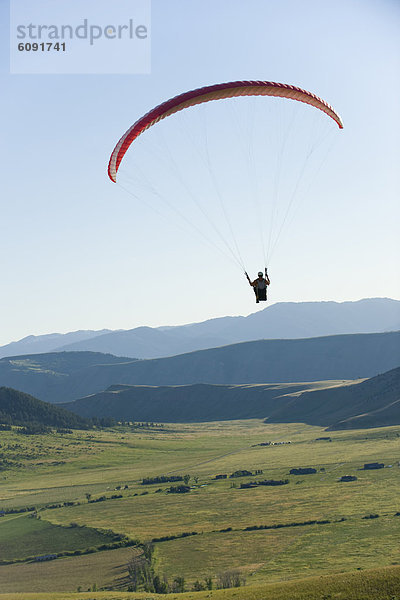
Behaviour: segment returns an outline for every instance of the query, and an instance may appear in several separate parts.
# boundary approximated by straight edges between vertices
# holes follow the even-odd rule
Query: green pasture
[[[304,430],[321,430],[302,425],[294,427],[290,425],[266,425],[259,421],[250,421],[189,425],[166,426],[165,430],[134,433],[127,431],[76,432],[72,435],[23,436],[9,432],[1,432],[2,451],[10,460],[21,461],[22,466],[0,473],[0,507],[21,506],[68,500],[82,496],[88,491],[101,491],[122,483],[136,483],[143,477],[186,470],[210,473],[209,465],[217,470],[225,466],[223,458],[232,453],[240,454],[249,450],[251,444],[271,439],[275,440],[289,437],[304,438]]]
[[[369,568],[400,563],[400,548],[397,543],[400,538],[400,518],[387,517],[374,520],[351,520],[339,523],[304,526],[274,530],[242,531],[206,534],[164,542],[157,544],[156,556],[158,569],[172,578],[178,572],[191,582],[232,569],[239,569],[246,577],[248,584],[295,579],[299,573],[306,575],[317,575],[337,573],[350,569]]]
[[[269,525],[316,519],[360,518],[372,512],[382,515],[394,514],[399,508],[398,492],[400,484],[398,471],[391,471],[394,475],[392,480],[385,481],[378,475],[376,483],[370,480],[347,483],[339,483],[334,479],[330,481],[323,480],[317,475],[299,478],[305,482],[297,486],[294,477],[290,477],[290,483],[284,486],[266,487],[244,490],[229,487],[230,482],[212,482],[206,487],[193,490],[188,494],[171,494],[150,492],[147,496],[130,497],[93,504],[85,504],[67,509],[58,509],[44,512],[42,517],[54,523],[68,525],[71,521],[98,528],[106,528],[112,522],[115,531],[146,541],[162,536],[178,534],[189,531],[206,532],[231,527],[235,529],[256,525]],[[379,485],[385,485],[385,495],[378,494]]]
[[[111,585],[118,589],[126,583],[126,565],[133,552],[131,548],[122,548],[82,556],[63,558],[41,563],[32,562],[7,565],[0,566],[0,590],[12,593],[21,593],[21,600],[26,597],[26,592],[48,593],[63,592],[76,592],[79,587],[85,592],[95,586],[99,588]],[[0,592],[0,600],[2,600],[2,596]]]
[[[89,548],[112,542],[114,536],[85,527],[65,527],[55,526],[47,521],[34,518],[24,515],[17,515],[12,518],[0,518],[0,560],[8,560],[30,556],[34,556]]]
[[[247,590],[270,581],[296,580],[309,575],[325,575],[400,563],[400,426],[370,430],[327,432],[321,428],[302,424],[265,424],[261,420],[170,425],[163,428],[131,431],[128,427],[118,427],[113,430],[20,436],[16,432],[0,432],[1,456],[17,465],[0,472],[0,511],[35,506],[41,519],[30,518],[26,513],[0,517],[0,558],[19,557],[83,548],[103,544],[95,536],[103,536],[90,527],[124,534],[142,541],[196,531],[199,535],[156,543],[155,570],[170,577],[183,575],[188,582],[238,567],[247,578]],[[124,588],[129,548],[115,567],[122,578],[117,586],[112,572],[102,567],[102,577],[95,577],[97,566],[110,552],[57,560],[39,568],[60,571],[60,581],[69,581],[59,592],[75,590],[89,581],[98,585]],[[187,494],[167,494],[170,484],[140,485],[143,477],[176,474],[190,474],[190,485],[195,487]],[[34,580],[34,564],[7,565],[0,568],[0,583]],[[254,525],[290,524],[309,520],[330,520],[330,524],[244,532],[243,528]],[[239,490],[240,483],[250,480],[289,479],[289,485]],[[254,472],[257,468],[264,472],[256,476],[215,481],[215,475],[244,469]],[[5,591],[50,591],[38,579],[38,588],[7,583]],[[317,474],[294,476],[288,473],[292,467],[316,467]],[[365,462],[382,462],[393,467],[370,471],[360,470]],[[356,475],[357,481],[346,483],[337,482],[342,475]],[[54,503],[77,502],[69,507],[45,508]],[[290,445],[258,446],[261,442],[291,442]],[[91,500],[105,496],[106,501],[88,503],[86,494]],[[380,514],[378,519],[361,518],[372,513]],[[78,578],[78,565],[88,565]],[[267,596],[231,596],[237,598],[266,598]],[[330,437],[332,441],[316,441],[316,437]],[[69,570],[70,561],[76,561],[77,568]],[[64,580],[61,575],[64,568],[70,574]],[[72,522],[83,527],[69,527]],[[220,529],[233,528],[225,534]],[[112,494],[123,498],[111,499]]]
[[[198,592],[191,592],[167,595],[170,600],[312,600],[397,600],[400,594],[400,566],[362,571],[345,572],[331,576],[312,577],[300,579],[293,581],[268,584],[247,586],[233,589]],[[0,600],[155,600],[156,596],[152,594],[136,592],[132,593],[113,591],[100,592],[92,591],[88,592],[83,590],[80,592],[0,593]],[[57,580],[61,573],[53,572],[46,580],[50,581]],[[116,568],[111,560],[110,569]],[[35,577],[32,581],[34,587]],[[68,559],[72,562],[76,559]],[[68,579],[68,571],[65,574]]]

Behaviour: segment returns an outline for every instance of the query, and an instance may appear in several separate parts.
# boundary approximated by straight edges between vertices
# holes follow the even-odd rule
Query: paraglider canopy
[[[245,96],[275,96],[294,100],[311,105],[324,112],[338,124],[339,128],[343,128],[343,124],[339,115],[328,103],[312,93],[295,86],[273,82],[259,81],[237,81],[199,88],[176,96],[157,106],[134,123],[125,133],[114,148],[109,161],[108,172],[110,179],[115,183],[120,163],[132,142],[144,131],[162,119],[186,108],[210,101]]]

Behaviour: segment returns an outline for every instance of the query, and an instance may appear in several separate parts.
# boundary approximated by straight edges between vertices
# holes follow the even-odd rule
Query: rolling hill
[[[303,422],[313,425],[329,426],[330,429],[351,429],[386,426],[400,424],[400,367],[353,385],[310,391],[293,398],[288,404],[280,407],[268,417],[268,422]]]
[[[164,357],[241,342],[263,339],[294,339],[345,334],[382,332],[400,330],[400,301],[384,298],[372,298],[353,302],[284,302],[274,304],[247,316],[223,317],[186,325],[154,328],[148,327],[138,327],[130,330],[114,331],[80,331],[67,334],[54,334],[43,336],[30,336],[19,341],[0,347],[0,357],[58,351],[90,351],[137,358],[155,358]]]
[[[90,422],[84,418],[63,408],[41,401],[27,394],[10,388],[0,387],[0,423],[10,425],[31,426],[34,424],[64,428],[86,429],[92,426]]]
[[[69,353],[50,353],[4,358],[0,360],[0,386],[5,386],[20,390],[46,401],[56,402],[59,396],[69,398],[78,397],[83,389],[91,389],[97,385],[91,375],[92,368],[115,364],[122,365],[126,362],[133,363],[132,359],[125,359],[99,353],[85,352],[71,352]],[[97,391],[105,388],[99,387]]]
[[[325,382],[313,383],[228,386],[203,384],[183,386],[111,386],[108,390],[64,405],[69,410],[83,417],[112,417],[118,420],[176,422],[196,422],[258,418],[266,418],[267,423],[298,422],[338,429],[365,428],[400,424],[400,367],[381,375],[359,382]]]
[[[220,384],[293,383],[301,381],[312,381],[367,378],[397,367],[400,363],[400,332],[376,334],[361,334],[290,340],[264,340],[247,342],[160,359],[136,360],[87,352],[69,352],[0,359],[0,385],[16,388],[51,402],[66,402],[105,390],[115,384],[162,386],[189,385],[199,383]]]
[[[138,421],[185,422],[199,422],[254,418],[264,418],[282,404],[286,405],[290,400],[284,395],[315,388],[317,384],[297,384],[222,385],[208,384],[200,384],[177,386],[137,386],[121,385],[111,386],[107,390],[61,405],[83,417],[112,417],[119,420]]]

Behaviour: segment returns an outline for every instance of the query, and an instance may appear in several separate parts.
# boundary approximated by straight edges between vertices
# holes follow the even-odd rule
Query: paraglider
[[[267,268],[265,268],[265,278],[262,271],[258,272],[258,278],[253,281],[252,282],[246,271],[245,275],[250,285],[253,289],[255,294],[256,299],[256,303],[267,300],[267,288],[270,284],[270,280],[268,275]]]
[[[202,204],[205,195],[196,197],[196,181],[193,185],[193,178],[187,183],[179,172],[179,160],[174,161],[175,155],[169,148],[164,152],[158,149],[158,168],[150,171],[150,176],[141,176],[142,171],[134,164],[132,168],[139,184],[144,187],[147,181],[149,193],[158,200],[162,200],[199,234],[202,235],[202,227],[189,210],[189,216],[185,216],[183,203],[173,206],[171,200],[176,192],[160,194],[154,187],[174,172],[183,191],[185,199],[192,200],[199,212],[199,216],[210,228],[211,234],[217,234],[217,240],[212,240],[210,236],[203,235],[204,239],[216,247],[220,243],[218,249],[241,268],[255,293],[257,303],[267,300],[267,287],[271,284],[265,267],[265,274],[260,271],[257,279],[251,281],[247,273],[229,210],[234,203],[232,199],[232,174],[236,175],[241,168],[235,170],[230,164],[226,176],[219,173],[221,163],[217,168],[209,151],[209,136],[204,134],[206,148],[202,160],[209,170],[210,180],[215,189],[215,201],[208,204],[213,208],[220,206],[220,217],[216,218],[210,217]],[[247,96],[265,96],[293,100],[313,107],[324,113],[342,129],[343,123],[338,113],[325,101],[314,94],[296,86],[266,81],[236,81],[203,87],[180,94],[158,105],[136,121],[122,136],[116,145],[110,157],[108,167],[108,175],[112,182],[117,183],[122,160],[132,144],[147,130],[168,117],[197,105]],[[272,205],[269,220],[269,238],[267,246],[262,240],[264,264],[268,265],[272,252],[276,246],[293,205],[306,164],[313,152],[304,142],[304,164],[300,157],[295,158],[298,179],[294,181],[292,189],[288,188],[286,174],[281,164],[284,153],[296,144],[284,141],[274,156],[273,149],[269,149],[270,155],[277,161],[276,173],[267,182],[269,188],[261,195],[258,183],[253,175],[258,157],[248,151],[251,168],[250,182],[246,189],[251,190],[248,196],[260,196],[257,200],[260,205],[269,199]],[[166,165],[168,161],[166,177],[160,176],[160,166]],[[260,237],[268,235],[259,218]],[[217,136],[219,131],[219,121],[213,129],[211,133]],[[285,192],[286,204],[282,209],[279,205]],[[233,145],[226,141],[226,154],[232,149]],[[286,175],[283,185],[278,181],[282,172]],[[284,133],[290,132],[291,121],[284,129]],[[260,162],[264,176],[266,161]],[[133,196],[137,199],[141,199],[136,188]],[[198,180],[202,185],[204,180],[199,173]],[[220,175],[222,184],[216,181],[216,175]],[[251,135],[244,142],[250,146]],[[301,120],[302,135],[306,127]],[[186,133],[191,133],[190,127],[186,127]],[[225,219],[225,232],[221,224]],[[182,150],[181,157],[188,159]],[[194,136],[196,143],[201,136]],[[217,158],[225,155],[225,149]],[[239,225],[243,222],[239,217],[237,221]]]

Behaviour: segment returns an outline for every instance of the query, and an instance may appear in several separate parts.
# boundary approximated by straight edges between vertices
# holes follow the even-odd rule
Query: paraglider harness
[[[265,287],[258,287],[259,278],[252,282],[248,275],[245,271],[245,275],[249,283],[253,288],[256,298],[256,303],[267,300],[267,287],[270,283],[267,271],[267,268],[265,268],[265,280],[263,277],[262,281]]]

